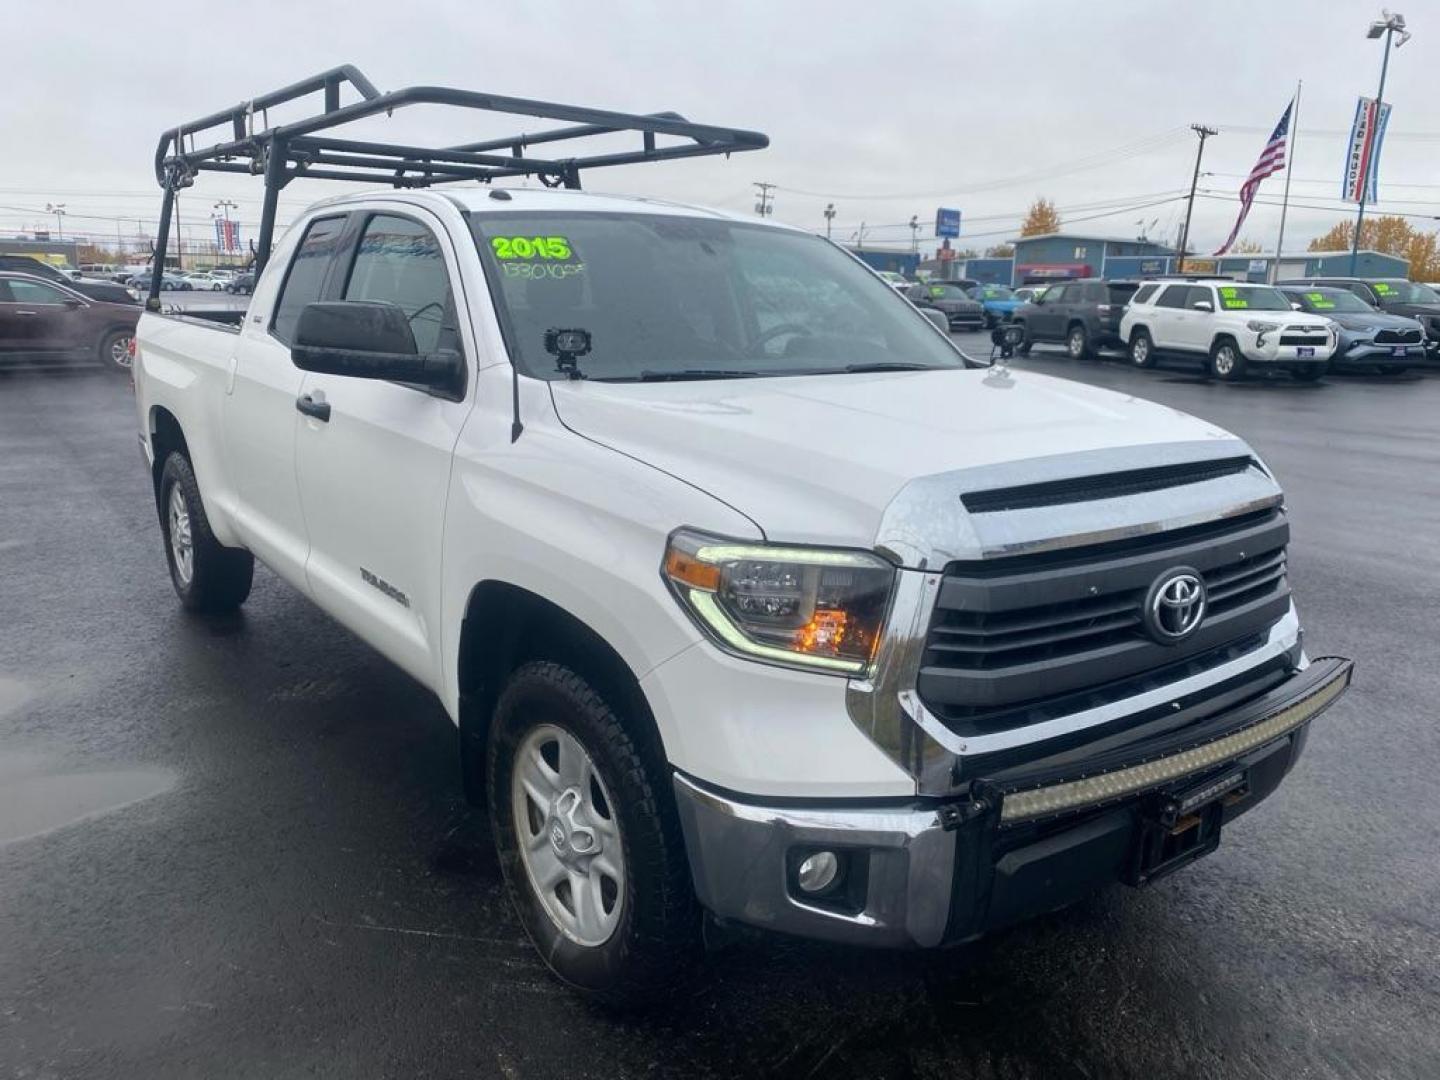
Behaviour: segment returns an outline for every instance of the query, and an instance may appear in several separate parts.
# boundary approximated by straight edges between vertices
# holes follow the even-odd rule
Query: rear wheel
[[[1072,360],[1083,360],[1091,358],[1092,354],[1088,333],[1084,325],[1078,323],[1070,327],[1066,341],[1067,351]]]
[[[1133,365],[1140,368],[1148,368],[1153,367],[1155,360],[1153,344],[1147,330],[1139,329],[1132,334],[1129,345],[1129,357]]]
[[[1237,381],[1243,378],[1245,373],[1245,359],[1232,339],[1222,338],[1214,343],[1209,356],[1208,371],[1212,377],[1225,381]]]
[[[487,786],[492,829],[510,897],[532,942],[556,976],[612,1004],[641,1003],[663,991],[687,969],[698,951],[700,919],[667,772],[585,678],[561,664],[543,661],[525,664],[508,679],[495,708],[488,747]]]
[[[173,586],[184,608],[201,613],[220,613],[235,610],[248,596],[252,585],[254,561],[249,551],[225,547],[214,537],[208,522],[191,464],[183,454],[173,451],[166,460],[161,475],[159,496],[166,555]]]
[[[1022,335],[1020,342],[1015,347],[1018,355],[1024,356],[1028,356],[1032,350],[1033,342],[1027,324],[1021,322],[1016,324],[1020,330]]]

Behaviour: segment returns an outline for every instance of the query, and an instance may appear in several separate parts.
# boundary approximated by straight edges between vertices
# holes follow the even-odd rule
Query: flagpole
[[[1285,185],[1280,223],[1274,262],[1271,267],[1269,278],[1271,285],[1278,280],[1288,208],[1288,200],[1295,153],[1298,143],[1298,124],[1303,80],[1298,80],[1290,127],[1290,152],[1287,156]]]

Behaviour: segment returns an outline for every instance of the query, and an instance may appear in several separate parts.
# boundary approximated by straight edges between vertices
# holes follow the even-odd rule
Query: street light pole
[[[1205,142],[1208,137],[1218,134],[1217,130],[1198,124],[1192,124],[1191,128],[1200,137],[1185,218],[1180,240],[1176,273],[1183,273],[1191,218]]]
[[[1384,18],[1372,23],[1367,34],[1368,39],[1378,39],[1383,32],[1384,38],[1382,68],[1376,99],[1375,122],[1378,126],[1383,108],[1383,97],[1393,36],[1398,31],[1402,36],[1396,48],[1408,41],[1411,35],[1407,30],[1404,15],[1382,12]],[[1352,243],[1349,267],[1349,276],[1355,276],[1365,209],[1365,190],[1376,161],[1366,162],[1366,181],[1359,192],[1359,205]],[[1378,146],[1376,152],[1378,158]]]
[[[827,240],[831,239],[832,225],[834,219],[837,213],[833,202],[827,205],[823,212],[823,215],[826,221],[826,236]]]
[[[919,224],[917,215],[912,215],[909,225],[912,235],[912,254],[918,254],[918,238]]]
[[[55,204],[47,203],[46,211],[55,215],[57,224],[57,239],[63,239],[63,217],[66,213],[65,204]]]
[[[230,213],[231,208],[238,209],[238,204],[228,199],[222,199],[214,204],[214,209],[222,210],[225,226],[222,246],[222,254],[228,253]]]

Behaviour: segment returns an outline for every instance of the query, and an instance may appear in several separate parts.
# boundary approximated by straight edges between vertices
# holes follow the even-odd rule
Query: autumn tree
[[[1440,274],[1440,236],[1433,232],[1422,232],[1413,228],[1405,218],[1395,215],[1384,215],[1364,222],[1361,230],[1359,248],[1398,256],[1408,260],[1410,279],[1420,281],[1435,280]],[[1309,251],[1349,251],[1354,235],[1354,224],[1344,220],[1310,243]]]
[[[986,249],[985,253],[986,257],[995,258],[1012,258],[1016,252],[1012,245],[1003,243]]]
[[[1020,236],[1026,237],[1050,234],[1058,232],[1062,228],[1058,210],[1052,202],[1040,196],[1030,207],[1021,225]]]
[[[1237,241],[1230,249],[1231,253],[1236,254],[1258,254],[1263,253],[1264,249],[1261,243],[1248,238]]]

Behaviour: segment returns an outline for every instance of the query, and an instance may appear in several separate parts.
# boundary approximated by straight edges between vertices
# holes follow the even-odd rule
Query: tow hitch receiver
[[[1154,881],[1215,850],[1219,844],[1225,806],[1244,799],[1249,791],[1244,770],[1230,773],[1177,794],[1157,795],[1141,812],[1127,883],[1137,886]]]

